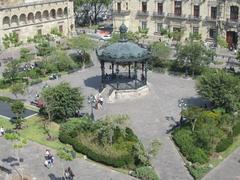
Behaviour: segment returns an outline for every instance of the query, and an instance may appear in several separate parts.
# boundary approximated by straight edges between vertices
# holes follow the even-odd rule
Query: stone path
[[[74,172],[76,180],[97,180],[95,179],[104,180],[132,180],[136,178],[134,178],[125,174],[118,172],[100,164],[95,163],[91,161],[80,159],[79,158],[72,161],[66,162],[68,161],[61,160],[55,155],[55,151],[51,150],[52,153],[54,154],[55,160],[54,166],[48,169],[43,165],[45,160],[44,157],[46,147],[33,142],[29,142],[25,147],[21,148],[18,152],[12,148],[11,142],[4,139],[0,137],[0,151],[1,149],[0,158],[1,163],[3,163],[3,160],[10,157],[17,158],[15,157],[23,158],[23,163],[20,164],[20,166],[16,166],[18,171],[25,173],[26,175],[30,175],[34,180],[45,180],[49,179],[54,180],[62,180],[64,169],[70,166]],[[13,176],[18,174],[13,169],[13,174],[7,175],[0,174],[0,180],[11,180],[12,175]],[[6,164],[10,164],[18,162],[13,160],[12,163],[4,163]],[[17,157],[16,154],[20,154]]]
[[[207,174],[203,179],[204,180],[240,180],[240,148],[239,148],[236,150],[228,157],[216,167]]]

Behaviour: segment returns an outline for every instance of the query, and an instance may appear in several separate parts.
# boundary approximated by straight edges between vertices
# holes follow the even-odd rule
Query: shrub
[[[7,133],[4,135],[5,139],[10,140],[19,140],[20,138],[18,134],[16,133]]]
[[[75,153],[71,146],[66,146],[66,147],[58,149],[57,154],[60,158],[64,160],[71,161],[76,157],[76,151]]]
[[[32,80],[30,83],[31,86],[37,84],[41,83],[43,81],[40,79],[34,79],[36,80]]]
[[[220,36],[218,36],[217,39],[217,43],[220,47],[227,48],[228,47],[228,43],[227,43],[225,38]]]
[[[240,134],[240,122],[238,122],[238,123],[234,125],[232,129],[233,133],[233,136],[236,136]]]
[[[143,180],[158,180],[160,179],[152,167],[148,166],[142,166],[144,167],[140,167],[136,169],[133,173],[133,176]]]
[[[228,137],[223,139],[217,144],[216,149],[217,152],[222,152],[226,150],[233,142],[233,137],[232,136],[228,136]]]
[[[177,130],[173,133],[173,138],[175,142],[178,146],[182,154],[190,161],[194,163],[198,162],[198,163],[202,164],[207,162],[208,161],[208,157],[206,153],[202,149],[195,146],[193,136],[191,130],[186,129],[182,128]]]

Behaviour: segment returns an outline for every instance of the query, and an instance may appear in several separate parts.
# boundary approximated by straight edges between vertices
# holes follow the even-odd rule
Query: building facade
[[[149,36],[159,36],[164,28],[165,29],[171,32],[176,31],[182,32],[182,40],[183,40],[189,37],[190,33],[200,33],[203,41],[213,41],[219,36],[223,37],[227,42],[230,47],[237,47],[238,33],[240,31],[239,12],[240,2],[236,0],[114,0],[113,7],[113,24],[115,29],[118,29],[122,22],[126,24],[130,31],[134,32],[138,30],[138,27],[144,28],[148,28]]]
[[[26,42],[27,38],[32,37],[38,34],[46,34],[50,33],[52,28],[56,28],[66,36],[71,35],[71,33],[75,31],[75,25],[73,6],[73,2],[65,0],[37,0],[39,1],[31,0],[26,0],[25,2],[11,3],[4,4],[2,3],[0,7],[0,45],[2,45],[4,35],[16,32],[20,41]]]

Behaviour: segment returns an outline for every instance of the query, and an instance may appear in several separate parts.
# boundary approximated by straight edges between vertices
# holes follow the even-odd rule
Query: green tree
[[[11,106],[12,113],[13,112],[16,116],[16,123],[15,121],[16,125],[16,129],[21,129],[22,125],[22,119],[21,115],[24,113],[25,109],[23,102],[19,101],[14,101]]]
[[[111,4],[112,0],[74,0],[74,4],[75,14],[79,9],[79,8],[85,6],[84,17],[90,17],[91,23],[92,21],[95,25],[97,22],[97,18],[103,7],[109,6]],[[92,13],[89,12],[91,11]]]
[[[206,72],[198,79],[197,84],[197,89],[199,94],[203,97],[207,99],[216,107],[221,107],[225,108],[228,112],[232,111],[236,111],[239,110],[240,106],[240,82],[239,78],[229,73],[225,72],[222,70],[210,70]]]
[[[207,49],[202,43],[198,42],[191,41],[185,45],[180,45],[177,50],[177,59],[183,67],[184,65],[186,69],[187,68],[191,71],[193,76],[197,70],[201,69],[210,63],[214,54],[212,51]]]
[[[20,61],[18,60],[14,60],[10,61],[7,65],[5,71],[4,69],[3,77],[6,79],[11,80],[9,81],[14,82],[18,77],[18,70],[20,67]]]
[[[169,47],[167,47],[164,43],[160,42],[155,42],[150,45],[150,46],[152,54],[151,65],[154,67],[164,67],[166,63],[169,58],[170,54],[171,51]]]
[[[78,111],[82,106],[83,101],[83,97],[80,92],[78,88],[71,88],[69,84],[67,83],[62,83],[54,87],[49,87],[43,90],[42,95],[42,96],[48,117],[49,120],[55,120],[66,121],[68,117],[73,117],[77,109]]]
[[[10,89],[13,94],[17,97],[18,93],[19,94],[23,95],[25,93],[26,85],[22,83],[16,83],[12,85],[11,89]]]
[[[36,48],[37,46],[38,52],[38,56],[46,56],[50,55],[53,49],[50,45],[49,41],[48,41],[44,38],[38,40],[40,41],[38,42]]]

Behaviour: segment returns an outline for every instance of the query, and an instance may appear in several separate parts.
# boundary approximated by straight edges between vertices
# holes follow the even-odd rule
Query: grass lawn
[[[214,157],[212,156],[207,164],[196,166],[195,168],[189,167],[188,168],[190,172],[195,178],[195,179],[199,180],[210,171],[218,165],[226,158],[232,153],[239,147],[240,147],[240,135],[238,135],[238,136],[234,138],[234,142],[233,143],[229,148],[224,151],[220,153],[217,154],[219,155],[218,157]],[[209,167],[210,163],[212,166],[212,168]],[[221,156],[223,158],[218,158]]]
[[[49,147],[55,149],[56,149],[66,146],[58,140],[59,125],[53,122],[51,122],[49,126],[50,130],[50,134],[55,137],[55,139],[51,141],[47,140],[47,135],[44,130],[42,122],[42,118],[38,116],[35,116],[26,120],[25,120],[24,124],[23,124],[25,128],[24,129],[20,131],[20,135],[25,138],[29,140],[34,141],[38,143]]]
[[[2,117],[0,117],[0,127],[3,127],[6,131],[6,129],[10,129],[14,128],[14,126],[9,120]]]

